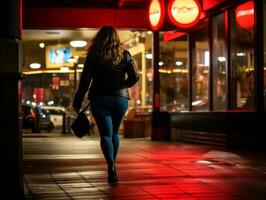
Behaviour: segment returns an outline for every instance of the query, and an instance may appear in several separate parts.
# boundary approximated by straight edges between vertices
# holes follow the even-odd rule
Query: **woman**
[[[122,49],[119,37],[115,29],[110,26],[103,26],[98,32],[89,47],[83,70],[80,79],[79,86],[74,98],[73,107],[76,112],[80,111],[85,94],[89,89],[88,98],[90,101],[90,107],[98,128],[100,136],[100,145],[108,166],[108,183],[115,183],[118,181],[115,164],[119,147],[119,127],[128,107],[128,102],[129,98],[128,88],[133,86],[139,79],[138,73],[130,54],[127,50]]]

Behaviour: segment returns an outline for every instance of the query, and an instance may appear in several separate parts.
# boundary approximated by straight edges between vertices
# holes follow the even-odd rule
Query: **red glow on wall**
[[[202,11],[200,15],[200,20],[205,18],[206,17],[206,13]]]
[[[168,5],[168,15],[172,23],[178,27],[183,28],[189,28],[195,25],[200,19],[202,11],[201,7],[198,1],[196,0],[189,0],[183,1],[185,0],[170,0],[169,4]]]
[[[236,21],[239,26],[244,29],[250,29],[254,27],[254,3],[253,1],[249,1],[247,2],[242,4],[238,6],[237,7],[235,11],[235,15]]]
[[[213,8],[219,5],[220,4],[221,4],[226,1],[228,0],[205,0],[203,1],[202,2],[203,6],[203,10],[205,11]]]
[[[177,32],[167,31],[169,32],[164,32],[163,35],[163,41],[168,42],[166,41],[170,41],[183,36],[187,34],[184,32]]]
[[[148,18],[147,9],[126,9],[118,8],[120,9],[102,8],[104,9],[96,8],[59,8],[33,7],[29,8],[25,7],[23,10],[23,28],[28,29],[49,29],[53,28],[57,29],[58,27],[65,28],[98,28],[105,24],[111,25],[117,28],[134,28],[149,29],[150,27],[148,20],[142,20]]]
[[[153,30],[157,30],[161,28],[163,24],[165,12],[165,8],[163,0],[151,0],[149,7],[149,22],[150,26]]]

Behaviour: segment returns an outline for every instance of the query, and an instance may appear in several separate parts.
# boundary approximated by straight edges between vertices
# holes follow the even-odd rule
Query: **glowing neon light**
[[[172,23],[178,27],[183,28],[189,28],[195,25],[200,19],[201,13],[202,13],[200,4],[199,3],[197,0],[170,0],[168,7],[168,15]]]
[[[163,0],[153,0],[150,2],[149,11],[149,21],[150,25],[153,30],[157,30],[160,29],[163,24],[165,9]]]
[[[238,6],[237,7],[235,11],[235,15],[236,21],[239,27],[240,27],[244,29],[250,29],[254,27],[254,3],[253,1],[249,1],[247,2],[242,4]]]

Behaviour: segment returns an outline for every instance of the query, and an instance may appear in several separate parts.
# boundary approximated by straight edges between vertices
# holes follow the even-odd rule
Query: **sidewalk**
[[[50,134],[30,135],[24,134],[23,140],[24,156],[24,174],[26,193],[26,199],[42,200],[77,199],[89,200],[94,199],[145,200],[151,199],[204,200],[266,200],[266,157],[261,153],[234,152],[227,150],[206,146],[183,144],[175,142],[170,143],[164,142],[154,142],[149,139],[121,139],[121,145],[118,160],[117,168],[120,180],[118,184],[114,186],[110,186],[106,181],[106,168],[99,145],[98,137],[87,137],[83,139],[79,139],[69,135],[61,136],[60,134],[48,133]]]

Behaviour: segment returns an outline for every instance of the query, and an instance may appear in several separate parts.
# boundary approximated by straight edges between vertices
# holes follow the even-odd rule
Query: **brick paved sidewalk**
[[[153,142],[148,139],[121,139],[121,146],[119,154],[117,167],[120,180],[118,184],[114,186],[110,186],[106,181],[106,167],[99,146],[99,142],[97,137],[89,137],[81,140],[70,136],[51,136],[47,135],[42,137],[31,136],[23,137],[24,144],[24,170],[25,188],[27,191],[26,199],[45,199],[49,200],[70,199],[104,199],[139,200],[157,199],[216,200],[246,199],[255,200],[266,200],[266,158],[257,154],[240,152],[236,153],[221,149],[206,146],[161,142]]]

